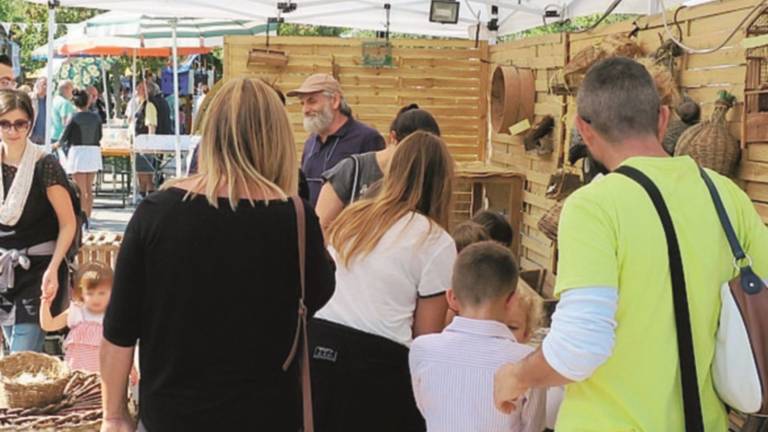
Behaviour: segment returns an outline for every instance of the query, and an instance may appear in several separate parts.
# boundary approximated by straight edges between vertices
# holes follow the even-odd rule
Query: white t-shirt
[[[81,304],[73,302],[70,305],[67,322],[67,326],[71,329],[85,321],[101,324],[103,323],[104,313],[98,314],[93,313],[87,310],[87,308]]]
[[[331,300],[314,316],[383,337],[407,346],[411,344],[413,319],[417,299],[442,294],[449,288],[456,254],[455,243],[448,233],[438,225],[430,222],[425,216],[411,212],[398,221],[386,232],[377,245],[369,254],[356,256],[347,268],[341,263],[333,246],[328,249],[337,263],[335,292]]]

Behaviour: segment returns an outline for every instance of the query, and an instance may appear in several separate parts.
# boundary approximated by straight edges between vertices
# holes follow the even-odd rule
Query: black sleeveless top
[[[47,154],[36,163],[32,185],[21,217],[15,225],[11,226],[0,224],[0,248],[9,249],[20,249],[57,239],[59,230],[58,218],[47,196],[47,188],[57,185],[68,187],[67,177],[62,167],[53,155]],[[19,267],[15,269],[15,286],[0,297],[0,321],[5,325],[24,323],[37,323],[39,319],[39,312],[42,276],[51,260],[51,256],[30,256],[31,266],[27,271]],[[68,297],[66,264],[62,264],[59,269],[59,290],[52,308],[53,314],[58,314],[65,308]],[[3,186],[6,196],[19,169],[2,163]]]

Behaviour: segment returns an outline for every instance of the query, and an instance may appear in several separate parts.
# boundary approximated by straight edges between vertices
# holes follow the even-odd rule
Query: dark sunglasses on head
[[[0,129],[4,131],[8,131],[12,128],[18,132],[22,132],[27,130],[30,126],[30,120],[17,120],[12,122],[5,120],[0,120]]]

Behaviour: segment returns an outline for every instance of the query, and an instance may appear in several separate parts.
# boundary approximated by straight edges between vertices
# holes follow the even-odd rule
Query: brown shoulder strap
[[[305,283],[306,231],[304,204],[300,197],[291,197],[295,209],[299,259],[300,289],[297,326],[291,349],[283,365],[283,370],[287,370],[295,358],[301,341],[301,348],[300,369],[301,377],[304,432],[314,432],[314,427],[312,405],[311,383],[309,367],[309,352],[307,334],[307,309],[304,302],[305,294]]]

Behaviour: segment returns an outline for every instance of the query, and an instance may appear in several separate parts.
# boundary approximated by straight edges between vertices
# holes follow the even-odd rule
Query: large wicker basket
[[[65,387],[70,377],[70,371],[66,364],[57,358],[43,354],[28,352],[22,352],[13,354],[0,360],[0,377],[7,405],[11,408],[27,408],[44,406],[62,399]],[[25,373],[34,374],[43,374],[48,380],[38,383],[28,383],[20,382],[19,378]]]
[[[675,149],[675,155],[689,155],[702,166],[716,171],[724,176],[733,176],[738,165],[741,149],[738,141],[731,134],[727,126],[725,118],[726,113],[733,105],[734,100],[733,96],[723,92],[716,103],[711,119],[698,124],[689,128],[680,136]]]

